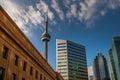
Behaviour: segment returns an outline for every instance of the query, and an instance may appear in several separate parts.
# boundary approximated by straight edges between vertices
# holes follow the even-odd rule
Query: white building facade
[[[56,68],[59,73],[61,73],[61,74],[64,79],[65,80],[88,80],[87,67],[86,57],[85,46],[66,40],[58,39],[56,41]]]

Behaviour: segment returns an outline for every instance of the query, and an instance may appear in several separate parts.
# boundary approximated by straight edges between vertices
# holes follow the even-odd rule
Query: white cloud
[[[116,8],[120,7],[120,0],[108,0],[108,8],[113,9],[118,9]]]
[[[120,7],[120,0],[86,0],[82,2],[80,2],[81,10],[79,12],[79,20],[83,22],[88,26],[86,27],[90,27],[95,24],[95,20],[99,18],[101,16],[99,15],[104,16],[109,12],[110,9],[114,10]]]
[[[38,24],[43,24],[41,23],[45,20],[44,19],[39,11],[37,11],[32,7],[34,6],[28,6],[28,12],[26,13],[27,19],[29,19],[33,25],[34,24],[36,27],[37,25]]]
[[[87,7],[92,7],[96,2],[96,0],[85,0],[85,3],[89,6]]]
[[[80,18],[80,20],[89,20],[93,15],[96,10],[95,6],[96,0],[85,0],[84,2],[80,2],[81,10],[79,14]]]
[[[75,3],[70,6],[70,11],[68,11],[66,15],[67,17],[68,18],[77,17],[77,5]]]
[[[93,24],[93,21],[95,17],[93,16],[96,10],[95,6],[96,0],[85,0],[84,2],[80,2],[81,11],[79,11],[79,17],[80,21],[84,22],[87,26],[88,27],[92,26],[90,25]]]
[[[61,20],[64,20],[64,14],[62,10],[60,8],[57,2],[55,1],[57,0],[52,0],[52,5],[51,3],[52,8],[56,11]]]
[[[13,2],[12,2],[8,0],[9,1],[5,0],[1,0],[3,1],[0,1],[0,4],[7,12],[16,23],[22,31],[26,34],[30,36],[32,34],[29,34],[30,30],[29,27],[27,30],[27,27],[25,27],[28,22],[28,18],[27,18],[24,16],[22,16],[26,14],[26,13],[24,9],[21,8],[23,7],[21,7]]]
[[[103,10],[99,13],[103,16],[105,16],[106,12],[107,11]]]
[[[69,8],[69,6],[71,2],[71,0],[63,0],[63,3],[66,8]]]
[[[24,8],[18,4],[9,0],[2,0],[4,1],[0,1],[0,4],[7,12],[16,23],[21,30],[28,36],[31,36],[32,35],[31,30],[36,27],[37,27],[38,24],[43,25],[44,21],[44,16],[43,18],[42,13],[37,10],[31,5],[26,5],[26,8]],[[52,20],[54,18],[53,13],[49,12],[49,13],[48,17]],[[47,7],[45,5],[44,7],[45,13],[47,11]],[[44,3],[41,4],[46,5]]]
[[[23,2],[24,7],[22,6],[17,2],[10,0],[0,0],[0,4],[9,14],[16,23],[25,34],[30,35],[30,32],[34,27],[35,29],[38,24],[41,25],[45,24],[44,23],[45,15],[48,11],[48,17],[50,20],[50,24],[55,25],[56,25],[58,21],[57,21],[58,19],[62,20],[67,19],[70,24],[73,20],[74,19],[72,18],[77,19],[82,23],[83,23],[88,27],[90,27],[95,24],[95,20],[99,18],[99,16],[105,16],[109,11],[110,10],[114,10],[120,8],[120,0],[83,0],[85,1],[77,0],[63,0],[62,2],[55,0],[48,1],[46,2],[42,0],[39,0],[39,3],[33,3],[36,5],[30,4],[29,5]],[[58,15],[59,17],[57,20],[55,17],[55,15]],[[50,4],[48,3],[49,1],[50,3]],[[66,16],[64,15],[65,13],[66,15]]]
[[[49,18],[52,22],[54,19],[54,13],[50,10],[48,6],[44,1],[40,0],[40,2],[36,4],[37,9],[45,16],[45,14],[48,15]]]

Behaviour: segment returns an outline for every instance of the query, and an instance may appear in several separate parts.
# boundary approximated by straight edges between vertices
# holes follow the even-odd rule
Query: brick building
[[[36,49],[30,42],[26,37],[20,30],[18,27],[9,16],[3,9],[0,5],[0,80],[63,80],[63,79],[60,74],[54,71],[47,62],[40,54]]]

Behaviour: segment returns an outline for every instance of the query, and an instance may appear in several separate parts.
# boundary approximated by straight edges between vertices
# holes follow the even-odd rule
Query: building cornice
[[[28,56],[38,65],[46,72],[49,73],[47,74],[54,78],[53,76],[56,76],[56,73],[54,71],[47,62],[40,54],[37,50],[31,43],[27,38],[18,27],[15,23],[10,17],[3,9],[0,5],[0,19],[1,17],[0,22],[0,30],[4,31],[13,41],[14,39],[15,44],[16,42],[17,44],[21,49],[25,51]],[[5,26],[2,26],[3,25]]]

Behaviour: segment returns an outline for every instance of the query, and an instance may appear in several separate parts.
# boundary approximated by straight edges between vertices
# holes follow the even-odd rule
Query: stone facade
[[[53,70],[47,62],[40,54],[36,49],[26,37],[20,30],[18,27],[5,11],[4,11],[2,7],[0,5],[0,73],[0,78],[3,80],[63,80],[61,76]]]

